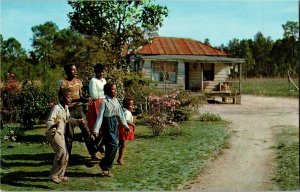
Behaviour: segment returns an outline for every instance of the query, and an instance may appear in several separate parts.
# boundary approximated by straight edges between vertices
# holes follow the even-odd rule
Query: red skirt
[[[134,130],[133,126],[129,125],[129,129],[130,131],[126,136],[126,132],[124,127],[120,124],[118,126],[118,139],[121,140],[130,140],[134,139]]]
[[[88,127],[91,133],[92,132],[93,132],[94,125],[96,121],[98,114],[98,113],[100,106],[101,102],[102,104],[103,99],[96,99],[94,100],[90,102],[89,102],[87,114]]]

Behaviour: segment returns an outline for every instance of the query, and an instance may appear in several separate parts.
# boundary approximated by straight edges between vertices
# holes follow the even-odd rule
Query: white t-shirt
[[[93,100],[96,99],[103,98],[103,99],[105,98],[104,91],[104,85],[106,84],[106,80],[104,78],[100,79],[99,79],[95,77],[94,77],[90,80],[89,85],[89,90],[90,96]]]
[[[124,110],[125,118],[128,123],[128,121],[132,123],[133,123],[133,118],[132,114],[129,110],[125,109]]]

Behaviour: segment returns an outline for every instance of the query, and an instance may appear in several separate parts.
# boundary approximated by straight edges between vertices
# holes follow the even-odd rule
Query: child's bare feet
[[[68,181],[69,179],[69,177],[65,176],[60,176],[59,179],[64,182]]]
[[[124,162],[120,159],[118,159],[117,162],[119,165],[124,165]]]
[[[56,176],[52,176],[51,178],[52,182],[57,183],[55,184],[59,184],[62,180],[58,178],[60,177]]]

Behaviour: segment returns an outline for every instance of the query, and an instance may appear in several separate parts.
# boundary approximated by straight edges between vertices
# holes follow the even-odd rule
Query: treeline
[[[52,75],[62,76],[62,65],[69,63],[77,63],[81,64],[81,70],[92,73],[92,66],[99,61],[108,65],[117,63],[108,59],[112,58],[110,54],[113,49],[110,52],[107,47],[103,46],[104,42],[103,39],[96,35],[85,35],[70,28],[59,30],[56,24],[52,22],[46,22],[46,23],[32,27],[33,36],[32,39],[32,50],[27,52],[22,47],[20,43],[13,37],[5,39],[0,34],[1,46],[1,79],[5,78],[7,73],[14,73],[17,80],[29,80],[46,79],[48,75]],[[297,76],[299,71],[299,26],[298,22],[289,21],[282,25],[283,29],[283,38],[274,41],[269,37],[265,37],[260,31],[255,35],[254,39],[234,39],[230,41],[227,46],[221,45],[219,48],[225,51],[229,51],[233,57],[245,58],[246,62],[243,66],[243,77],[286,77],[289,70],[289,75]],[[138,44],[129,44],[129,46],[138,46]],[[136,49],[131,47],[127,47],[127,49]]]
[[[243,77],[285,77],[289,74],[293,76],[298,76],[299,72],[299,26],[298,22],[287,21],[287,23],[282,25],[283,31],[283,38],[275,41],[272,40],[271,37],[265,37],[260,31],[255,35],[254,39],[245,39],[241,40],[237,39],[234,39],[229,42],[227,46],[221,45],[220,49],[231,52],[233,57],[245,58],[246,62],[243,66]]]

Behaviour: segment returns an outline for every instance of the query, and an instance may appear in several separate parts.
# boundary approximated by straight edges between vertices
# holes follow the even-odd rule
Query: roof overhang
[[[234,58],[218,56],[206,56],[188,55],[139,55],[138,58],[139,56],[142,60],[161,61],[177,61],[192,62],[196,62],[215,63],[245,63],[245,59],[239,58]]]

